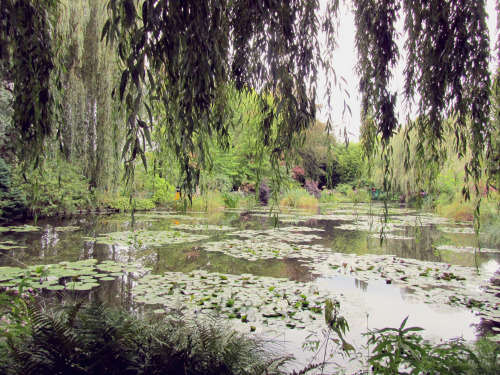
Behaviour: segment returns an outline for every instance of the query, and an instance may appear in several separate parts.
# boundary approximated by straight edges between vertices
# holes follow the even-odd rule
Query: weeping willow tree
[[[79,167],[82,172],[89,180],[91,186],[104,190],[112,190],[119,172],[118,162],[121,156],[117,151],[122,145],[121,127],[116,126],[117,106],[112,100],[111,95],[113,87],[118,76],[118,68],[114,51],[106,46],[100,39],[104,19],[102,10],[106,3],[102,0],[79,0],[77,1],[63,1],[61,15],[59,19],[59,31],[66,43],[63,47],[65,52],[64,59],[65,74],[63,78],[64,92],[63,96],[64,110],[64,120],[59,138],[60,147],[66,160]]]
[[[230,112],[228,83],[233,84],[239,92],[254,90],[258,93],[256,102],[263,116],[260,141],[272,150],[270,158],[274,166],[278,166],[286,152],[303,141],[304,131],[314,123],[316,112],[315,104],[318,78],[321,70],[331,71],[331,53],[335,47],[338,0],[327,1],[323,13],[317,0],[261,0],[110,0],[107,4],[107,19],[101,32],[110,47],[115,48],[122,65],[121,77],[116,87],[116,96],[126,109],[126,136],[123,153],[127,169],[131,171],[135,159],[144,156],[151,138],[151,130],[159,126],[151,110],[153,103],[164,107],[166,138],[178,160],[186,189],[190,190],[198,181],[200,168],[211,162],[204,144],[208,136],[217,142],[227,149]],[[489,149],[492,129],[490,121],[490,102],[489,41],[484,0],[353,0],[357,30],[358,68],[362,96],[363,142],[367,155],[373,155],[380,148],[384,163],[384,189],[390,189],[392,151],[390,140],[401,128],[401,121],[396,114],[397,94],[389,90],[393,72],[402,54],[406,55],[404,102],[417,111],[417,118],[405,132],[408,147],[412,138],[417,137],[416,159],[407,156],[407,164],[417,159],[424,164],[433,163],[442,157],[442,142],[449,130],[454,136],[454,154],[464,157],[469,149],[471,157],[465,167],[466,176],[476,185],[483,175],[483,149]],[[14,122],[22,141],[42,140],[51,132],[50,100],[20,101],[18,108],[35,108],[36,117]],[[1,31],[2,50],[22,44],[30,35],[17,32],[23,27],[14,22],[11,13],[3,11]],[[43,65],[49,72],[54,65],[49,51],[40,49],[24,50],[4,57],[2,61],[20,65],[23,58],[32,55],[49,63]],[[54,0],[2,0],[8,5],[24,3],[31,11],[15,10],[23,16],[43,14],[42,5],[52,12],[58,3]],[[50,42],[50,29],[38,21],[46,18],[38,16],[36,26],[42,31],[41,35]],[[20,89],[26,86],[20,74],[11,74],[9,80]],[[404,31],[406,36],[404,51],[399,50],[397,40]],[[404,30],[397,30],[398,18],[404,18]],[[93,123],[86,128],[89,132],[100,133]],[[271,131],[273,122],[278,124],[278,132]],[[270,96],[274,99],[271,107],[266,99]],[[455,117],[453,122],[443,121]]]
[[[19,159],[33,162],[36,166],[39,161],[39,156],[43,151],[46,138],[53,134],[54,123],[57,104],[57,96],[53,92],[61,89],[58,77],[56,46],[53,25],[53,18],[57,16],[59,0],[0,0],[0,71],[2,84],[12,92],[12,130],[11,137],[12,151],[16,153]]]
[[[490,74],[488,66],[490,56],[489,37],[486,21],[485,1],[462,0],[454,1],[421,0],[385,1],[356,0],[355,5],[357,32],[356,41],[359,59],[357,70],[361,74],[360,87],[363,99],[363,143],[368,154],[374,154],[376,141],[380,140],[382,157],[384,161],[384,189],[389,190],[393,181],[391,163],[393,152],[389,139],[402,128],[395,111],[397,95],[389,90],[392,74],[401,54],[396,43],[399,34],[395,22],[404,13],[405,29],[408,35],[405,44],[406,59],[404,100],[409,108],[416,107],[418,118],[405,128],[406,168],[423,166],[427,168],[437,164],[446,156],[445,136],[451,132],[454,137],[454,153],[463,158],[470,149],[470,157],[465,166],[466,182],[471,177],[476,194],[484,171],[483,151],[490,147],[491,134],[490,111]],[[470,195],[469,184],[465,184],[463,193],[467,199]],[[415,155],[411,155],[411,143],[416,139]],[[455,121],[445,121],[451,117]]]

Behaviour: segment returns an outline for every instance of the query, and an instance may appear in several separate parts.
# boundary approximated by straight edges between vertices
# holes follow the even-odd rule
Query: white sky
[[[336,131],[335,135],[340,139],[344,139],[343,133],[345,128],[351,141],[358,141],[360,133],[360,114],[361,106],[360,101],[361,97],[358,91],[359,78],[354,71],[357,58],[355,43],[355,25],[353,11],[348,9],[345,1],[341,1],[340,10],[340,26],[338,32],[338,47],[334,54],[333,66],[338,77],[343,77],[348,84],[342,83],[350,96],[342,95],[337,88],[333,89],[331,101],[332,108],[326,108],[324,96],[323,77],[318,85],[318,103],[323,104],[324,108],[318,117],[322,122],[326,120],[329,111]],[[404,87],[404,51],[403,47],[404,37],[402,36],[399,41],[400,62],[394,74],[390,91],[401,93]],[[488,20],[488,27],[490,31],[490,43],[493,50],[497,39],[497,31],[496,27],[497,15],[495,8],[495,0],[487,0],[487,11],[490,16]],[[398,98],[398,114],[400,119],[406,118],[406,114],[403,109],[402,100],[402,94]],[[344,98],[351,109],[352,115],[346,110],[343,117],[344,106]],[[399,20],[398,30],[403,30],[404,19]],[[491,64],[492,69],[496,66],[496,62]],[[325,0],[319,1],[324,7]],[[338,132],[342,132],[341,137]]]

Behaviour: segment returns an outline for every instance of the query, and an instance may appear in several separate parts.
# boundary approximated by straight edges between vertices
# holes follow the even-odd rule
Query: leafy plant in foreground
[[[386,328],[375,330],[365,334],[368,338],[367,343],[369,347],[374,346],[368,360],[374,374],[398,374],[402,372],[414,374],[427,373],[452,374],[462,374],[469,373],[474,363],[478,362],[477,356],[469,349],[463,339],[455,339],[441,344],[435,345],[425,341],[421,336],[415,333],[424,330],[418,327],[405,328],[408,318],[407,316],[398,328]]]
[[[264,341],[238,333],[229,328],[218,318],[214,317],[203,320],[192,321],[183,319],[138,317],[126,311],[108,308],[101,301],[97,300],[91,303],[75,302],[67,303],[60,307],[44,311],[30,305],[29,310],[32,331],[21,340],[0,344],[0,357],[5,359],[0,364],[0,372],[7,374],[202,374],[276,374],[283,373],[280,369],[289,357],[277,356],[275,351]]]

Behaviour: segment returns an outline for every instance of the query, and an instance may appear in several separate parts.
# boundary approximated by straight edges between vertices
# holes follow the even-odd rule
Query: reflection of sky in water
[[[355,278],[347,277],[336,277],[332,278],[319,278],[316,283],[332,290],[332,294],[341,292],[347,299],[351,300],[361,306],[361,310],[357,309],[351,310],[345,312],[348,321],[365,322],[361,327],[351,324],[351,332],[355,336],[367,331],[367,328],[374,329],[388,327],[398,327],[405,318],[409,316],[407,326],[418,326],[425,329],[424,336],[431,338],[438,338],[449,339],[462,336],[466,339],[473,339],[475,335],[473,324],[479,323],[480,319],[470,312],[459,309],[455,309],[445,312],[440,312],[423,303],[409,302],[405,297],[405,289],[394,285],[390,285],[377,281],[369,282],[365,289],[357,287]],[[362,303],[359,303],[358,299],[362,299]]]
[[[483,263],[482,263],[480,268],[481,272],[483,272],[487,274],[492,274],[496,272],[500,267],[500,263],[496,260],[495,259],[491,259],[487,261]]]

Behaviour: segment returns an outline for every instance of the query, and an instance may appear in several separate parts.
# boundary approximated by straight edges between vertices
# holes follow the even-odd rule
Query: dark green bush
[[[56,161],[51,160],[46,162],[36,170],[27,172],[24,179],[18,176],[18,181],[26,197],[31,210],[36,214],[49,215],[58,212],[74,212],[80,209],[88,209],[95,205],[95,198],[94,190],[90,189],[87,179],[82,175],[80,170],[75,166],[62,160]]]
[[[22,216],[26,209],[26,198],[20,189],[12,186],[11,172],[10,168],[0,156],[0,221],[12,219]]]

